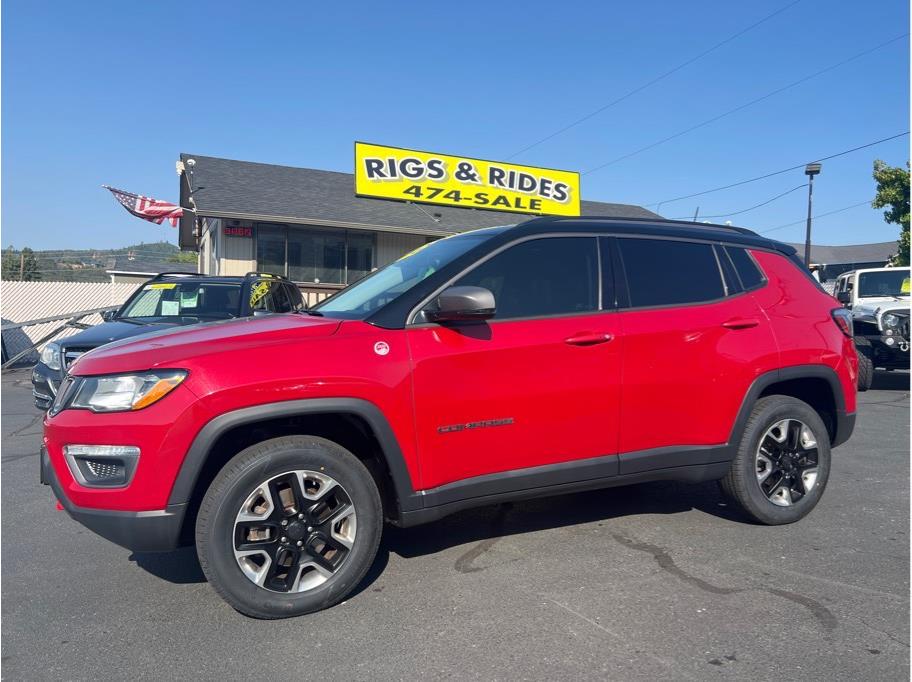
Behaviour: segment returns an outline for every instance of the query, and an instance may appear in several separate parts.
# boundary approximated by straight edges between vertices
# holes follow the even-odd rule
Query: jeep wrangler
[[[867,391],[872,383],[875,369],[880,368],[888,370],[909,368],[910,322],[910,268],[891,267],[854,270],[844,273],[836,279],[835,296],[852,313],[857,353],[859,357],[858,390]]]

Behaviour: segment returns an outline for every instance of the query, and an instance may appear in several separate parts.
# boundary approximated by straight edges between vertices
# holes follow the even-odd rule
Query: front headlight
[[[73,398],[65,407],[88,409],[95,412],[109,412],[139,410],[156,402],[168,394],[186,378],[187,372],[180,370],[165,370],[165,371],[113,376],[86,377],[77,380],[81,382]]]
[[[885,328],[889,327],[891,328],[899,326],[900,320],[899,316],[889,313],[884,315],[882,319],[882,323]]]
[[[51,342],[44,346],[40,354],[40,362],[44,364],[49,368],[53,370],[61,370],[61,349],[59,343]]]

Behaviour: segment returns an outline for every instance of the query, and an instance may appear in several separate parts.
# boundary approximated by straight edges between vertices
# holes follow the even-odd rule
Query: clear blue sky
[[[579,3],[525,2],[400,3],[44,2],[9,0],[3,4],[2,41],[2,244],[46,249],[117,247],[140,241],[176,240],[176,231],[132,218],[100,187],[101,183],[176,202],[179,183],[173,166],[180,152],[351,172],[353,139],[501,160],[789,4],[790,0],[675,2],[660,0]],[[909,43],[905,39],[649,151],[583,176],[583,198],[645,205],[774,171],[909,129]],[[868,3],[803,0],[772,19],[661,82],[518,157],[524,163],[585,171],[701,122],[908,31],[908,1],[886,0]],[[815,186],[815,213],[825,213],[872,198],[871,163],[876,156],[898,166],[909,158],[909,137],[826,162]],[[801,170],[737,188],[662,206],[665,216],[717,215],[750,207],[806,181]],[[881,213],[865,205],[817,221],[815,242],[837,244],[893,240],[899,228],[884,224]],[[735,223],[761,231],[804,218],[806,190],[799,190],[763,208],[738,216]],[[788,242],[803,239],[803,224],[769,233]]]

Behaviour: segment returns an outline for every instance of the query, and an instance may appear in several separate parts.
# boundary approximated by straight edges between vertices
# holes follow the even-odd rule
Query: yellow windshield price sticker
[[[906,276],[903,280],[901,284],[901,293],[907,294],[910,293],[910,278]]]
[[[357,196],[430,204],[541,215],[580,216],[580,173],[464,157],[355,142],[355,192]]]
[[[154,284],[147,285],[146,289],[157,290],[167,290],[176,288],[176,283],[156,283]]]

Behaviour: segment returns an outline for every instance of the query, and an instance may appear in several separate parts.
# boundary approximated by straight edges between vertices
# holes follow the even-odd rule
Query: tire
[[[869,340],[863,337],[856,337],[854,338],[858,359],[858,391],[863,392],[869,390],[872,386],[874,375],[873,352],[873,348]]]
[[[758,399],[748,419],[735,457],[728,473],[720,482],[724,495],[754,521],[767,525],[778,525],[796,522],[809,513],[816,505],[825,490],[830,470],[830,442],[827,429],[817,412],[806,403],[790,396],[773,395]],[[787,436],[784,443],[777,443],[784,430],[778,426],[788,421]],[[797,451],[797,457],[785,454],[777,458],[775,454],[779,449]],[[808,430],[798,429],[798,438],[794,437],[793,421]],[[777,484],[777,474],[783,474],[782,485]],[[815,448],[805,448],[813,439]],[[816,459],[816,466],[812,466],[811,459]],[[804,439],[808,433],[812,439]],[[764,450],[760,450],[762,439]],[[765,470],[767,475],[761,480]]]
[[[349,451],[326,439],[307,436],[288,436],[268,440],[246,448],[230,460],[218,474],[204,496],[196,522],[196,546],[202,570],[217,593],[237,611],[256,618],[271,619],[296,616],[328,608],[345,598],[361,581],[374,560],[382,533],[383,514],[378,487],[365,465]]]

